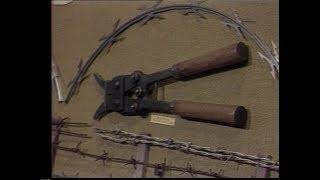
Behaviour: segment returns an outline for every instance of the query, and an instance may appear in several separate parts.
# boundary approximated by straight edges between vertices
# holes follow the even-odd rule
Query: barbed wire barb
[[[155,12],[152,12],[148,13],[146,17],[141,21],[141,26],[143,26],[147,24],[150,20],[155,19],[161,20],[166,19],[162,16],[154,13]],[[152,7],[148,8],[146,6],[138,8],[138,10],[140,10],[144,12],[149,11],[151,11],[157,8],[163,0],[157,0],[155,4]]]
[[[151,136],[153,137],[143,135],[139,135],[121,130],[109,130],[97,129],[96,134],[105,140],[125,144],[129,144],[134,145],[138,143],[147,144],[151,146],[157,146],[180,151],[187,153],[203,156],[214,159],[216,159],[228,162],[229,161],[255,166],[259,166],[271,169],[271,170],[278,171],[279,169],[279,163],[272,160],[268,158],[264,158],[233,151],[214,148],[203,147],[195,145],[190,142],[186,143],[186,142],[175,141],[172,139],[167,138],[163,139],[157,137]],[[109,136],[105,134],[112,134],[118,136],[116,137]]]
[[[203,19],[207,19],[207,17],[203,15],[203,14],[199,12],[199,9],[195,8],[195,7],[199,6],[206,1],[208,0],[199,1],[197,0],[190,0],[190,5],[192,5],[192,7],[188,8],[190,9],[184,10],[181,11],[182,15],[188,16],[190,14],[195,14],[199,17]]]
[[[105,158],[107,159],[111,162],[115,162],[125,164],[131,164],[135,165],[139,164],[147,166],[146,167],[155,169],[155,175],[156,173],[161,177],[163,177],[164,173],[166,170],[177,171],[183,172],[184,171],[194,174],[199,174],[208,176],[213,177],[226,178],[228,177],[218,175],[217,173],[208,172],[194,169],[194,168],[181,167],[173,166],[167,166],[165,162],[158,164],[151,163],[147,163],[135,160],[134,158],[128,159],[113,157],[109,155]],[[59,150],[66,151],[78,154],[84,156],[92,158],[96,160],[99,158],[104,157],[100,155],[91,154],[86,152],[81,151],[79,147],[75,148],[70,148],[61,146],[57,146],[58,151]]]

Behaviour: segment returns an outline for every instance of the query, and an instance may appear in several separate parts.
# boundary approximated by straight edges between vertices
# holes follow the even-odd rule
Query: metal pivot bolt
[[[134,72],[131,76],[132,77],[130,77],[133,82],[136,82],[140,79],[139,74],[138,72]]]
[[[143,90],[142,89],[140,86],[135,89],[135,93],[138,97],[139,96],[141,95]]]
[[[136,111],[138,107],[137,103],[132,103],[134,104],[130,105],[130,108],[134,111]]]
[[[116,81],[115,84],[114,84],[116,89],[118,89],[120,85],[120,82],[118,81]]]

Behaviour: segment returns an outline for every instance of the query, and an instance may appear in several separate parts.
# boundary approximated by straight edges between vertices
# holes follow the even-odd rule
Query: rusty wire
[[[76,137],[83,138],[92,138],[86,134],[71,132],[73,131],[68,131],[62,130],[62,128],[70,126],[71,127],[90,127],[90,125],[86,123],[76,122],[65,122],[66,119],[71,119],[68,117],[63,118],[59,117],[53,117],[52,120],[52,131],[55,131],[59,133],[57,134],[61,134],[63,135]]]
[[[56,125],[66,127],[89,127],[91,126],[87,123],[75,122],[67,122],[61,121],[63,122],[55,123],[56,122],[52,123],[52,125]]]
[[[52,124],[53,126],[64,127],[69,127],[67,126],[74,127],[91,127],[91,125],[87,124],[89,123],[75,122],[66,122],[67,119],[70,119],[70,117],[63,117],[65,118],[57,117],[52,117]]]
[[[69,131],[65,131],[60,129],[54,129],[54,128],[51,130],[59,132],[59,134],[66,135],[66,136],[70,136],[82,138],[93,138],[87,135],[88,134],[77,133]]]
[[[83,157],[89,157],[95,159],[95,161],[97,161],[101,160],[105,166],[106,161],[107,162],[112,162],[121,163],[125,165],[131,164],[134,167],[139,164],[141,165],[145,165],[146,167],[156,169],[160,169],[164,171],[176,171],[185,173],[189,173],[193,176],[197,174],[202,175],[219,178],[229,178],[218,173],[216,173],[211,170],[209,172],[195,169],[194,169],[189,162],[186,167],[170,166],[165,163],[166,162],[158,163],[147,163],[139,161],[131,157],[131,159],[112,157],[107,153],[104,151],[102,155],[97,155],[81,151],[79,147],[79,146],[72,148],[60,146],[56,146],[58,150],[66,151],[78,154],[82,156]]]

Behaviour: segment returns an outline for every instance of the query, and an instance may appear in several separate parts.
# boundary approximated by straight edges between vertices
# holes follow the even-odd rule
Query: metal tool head
[[[136,83],[139,81],[139,77],[136,76],[136,74],[128,75],[123,75],[115,77],[111,80],[107,81],[103,79],[99,74],[93,74],[96,80],[100,87],[104,89],[104,102],[100,104],[93,117],[95,120],[99,120],[109,112],[118,112],[124,115],[136,115],[138,108],[138,98],[132,98],[136,92],[139,92],[135,88]]]
[[[132,116],[139,115],[144,116],[146,115],[145,108],[146,103],[145,99],[155,99],[151,98],[157,88],[157,81],[165,79],[172,75],[170,70],[166,70],[155,73],[147,75],[140,71],[136,71],[129,75],[122,75],[114,77],[112,80],[105,81],[99,74],[93,74],[96,80],[100,87],[104,89],[105,93],[104,102],[100,105],[95,114],[93,118],[97,120],[100,119],[109,112],[117,112],[123,115],[128,116]],[[147,106],[151,106],[151,104],[147,104]]]

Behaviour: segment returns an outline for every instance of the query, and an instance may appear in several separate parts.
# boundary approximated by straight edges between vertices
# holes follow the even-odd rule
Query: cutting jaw
[[[105,102],[103,102],[103,104],[102,102],[96,111],[93,118],[95,119],[93,120],[99,120],[108,113],[107,108]],[[102,89],[105,90],[106,88],[107,81],[106,81],[98,74],[94,74],[94,77],[97,82]]]

